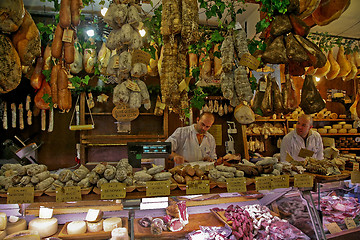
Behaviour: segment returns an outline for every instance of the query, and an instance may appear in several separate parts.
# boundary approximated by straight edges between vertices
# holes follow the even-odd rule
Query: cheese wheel
[[[100,222],[87,222],[87,231],[90,232],[98,232],[102,231],[103,227],[103,220],[98,221]]]
[[[337,124],[344,125],[347,123],[345,122],[340,122]]]
[[[338,133],[347,133],[347,129],[341,128],[343,129],[340,129],[339,128]]]
[[[58,229],[58,222],[57,218],[53,218],[47,219],[38,218],[31,220],[29,223],[29,230],[33,230],[38,232],[41,238],[47,237],[52,235],[56,233]]]
[[[2,231],[6,229],[7,225],[7,217],[6,213],[0,212],[0,230]]]
[[[86,233],[86,222],[84,221],[72,221],[74,222],[70,222],[67,226],[67,233],[70,234],[81,234]]]
[[[350,124],[346,124],[342,126],[344,127],[342,128],[347,129],[352,129],[352,125]]]
[[[357,133],[357,129],[349,129],[348,132],[349,133],[353,134]]]
[[[341,129],[342,127],[342,125],[338,124],[334,124],[332,127],[335,129]]]
[[[105,232],[109,232],[116,228],[121,227],[122,227],[122,222],[121,218],[115,217],[111,217],[113,218],[108,218],[104,220],[103,225],[103,229]]]
[[[2,240],[6,237],[7,233],[6,231],[0,231],[0,240]]]
[[[338,132],[338,129],[330,129],[329,128],[328,133],[335,134]]]
[[[312,128],[312,130],[317,132],[319,130],[316,128]]]
[[[20,219],[16,222],[8,222],[8,224],[6,230],[7,234],[10,234],[24,230],[28,229],[27,228],[27,223],[25,219]]]
[[[323,128],[319,128],[318,131],[320,134],[326,134],[327,133],[327,129]]]
[[[324,126],[324,129],[331,129],[333,127],[329,126]]]
[[[128,232],[126,228],[116,228],[112,230],[111,235],[112,236],[111,240],[127,240],[129,239]]]
[[[345,119],[346,118],[346,114],[340,114],[339,117],[341,119]]]
[[[4,238],[4,240],[40,240],[40,236],[38,232],[33,230],[23,230],[9,235]]]

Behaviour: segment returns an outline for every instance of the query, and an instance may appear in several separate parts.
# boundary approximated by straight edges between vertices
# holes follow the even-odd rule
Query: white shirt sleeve
[[[289,153],[291,155],[292,144],[291,141],[291,137],[290,135],[286,135],[282,140],[281,143],[280,154],[280,158],[281,162],[286,162],[287,153]]]

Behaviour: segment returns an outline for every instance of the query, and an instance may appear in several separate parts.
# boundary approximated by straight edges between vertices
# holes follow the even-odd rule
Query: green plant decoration
[[[308,35],[311,41],[315,43],[318,46],[324,51],[327,52],[331,49],[336,46],[344,46],[345,52],[345,54],[349,54],[359,50],[359,41],[354,39],[349,39],[341,37],[335,36],[330,36],[327,32],[323,33],[315,32],[316,33],[311,33]]]

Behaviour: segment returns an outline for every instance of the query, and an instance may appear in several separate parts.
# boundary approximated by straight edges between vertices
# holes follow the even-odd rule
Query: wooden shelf
[[[113,114],[109,112],[104,112],[102,113],[92,113],[93,116],[110,116]],[[144,112],[145,113],[140,112],[139,115],[144,116],[157,116],[155,115],[153,114],[155,113],[148,112],[150,113]],[[85,113],[86,116],[88,116],[91,114],[89,113]]]
[[[360,148],[336,148],[339,150],[360,150]]]
[[[314,122],[319,122],[334,121],[353,121],[353,119],[313,119]],[[296,122],[299,120],[293,119],[285,119],[292,122]]]
[[[349,133],[326,133],[322,134],[319,135],[323,136],[360,136],[360,133],[353,133],[355,134]]]
[[[277,122],[284,122],[288,119],[256,119],[255,122],[266,122],[270,121]]]
[[[285,133],[281,133],[283,134],[272,134],[268,135],[269,137],[272,136],[285,136]],[[264,136],[264,134],[247,134],[247,136]]]

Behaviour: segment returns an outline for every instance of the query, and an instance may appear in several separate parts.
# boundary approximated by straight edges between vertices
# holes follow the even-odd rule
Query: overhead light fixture
[[[107,11],[108,11],[108,8],[104,7],[106,8],[102,8],[101,11],[102,16],[105,16]]]
[[[139,31],[139,32],[142,38],[143,37],[144,37],[146,33],[147,32],[143,29],[142,29],[140,30]]]
[[[89,37],[93,37],[95,33],[94,30],[90,29],[91,30],[87,30],[86,32]]]

